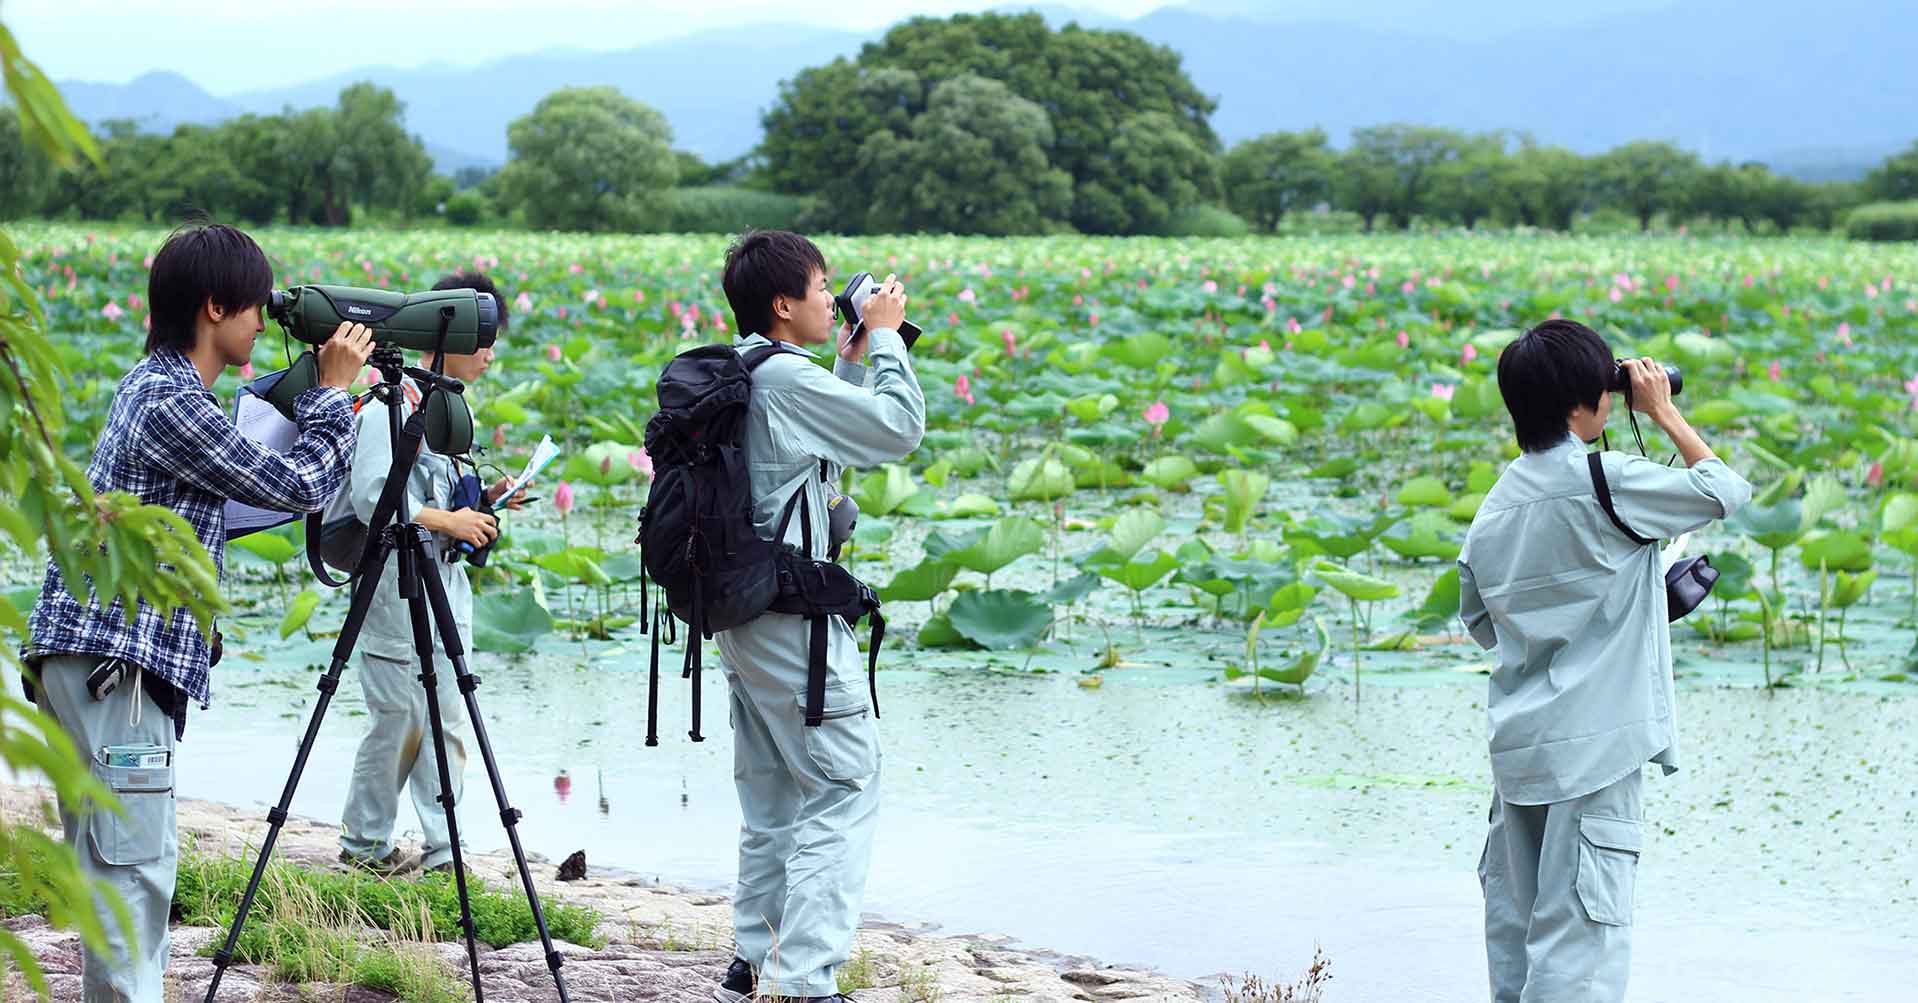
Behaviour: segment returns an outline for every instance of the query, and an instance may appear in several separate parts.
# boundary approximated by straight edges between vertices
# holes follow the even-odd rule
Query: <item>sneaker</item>
[[[744,1003],[754,998],[755,979],[753,970],[749,963],[742,959],[736,957],[731,963],[721,984],[714,992],[714,999],[719,1003]]]
[[[408,864],[401,850],[396,847],[384,857],[376,859],[358,856],[342,849],[338,856],[339,862],[361,869],[382,877],[389,877],[400,873],[408,869]]]
[[[452,861],[448,860],[425,869],[427,873],[437,874],[451,876],[454,871],[454,865]]]

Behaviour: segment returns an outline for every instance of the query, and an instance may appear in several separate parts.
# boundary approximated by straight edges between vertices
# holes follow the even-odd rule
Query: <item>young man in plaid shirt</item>
[[[282,455],[241,436],[209,389],[226,368],[248,362],[272,285],[272,269],[260,248],[247,234],[221,225],[194,225],[174,232],[156,254],[149,275],[150,329],[143,358],[120,383],[88,473],[95,492],[124,491],[179,512],[222,568],[225,543],[224,504],[229,498],[267,509],[302,512],[322,509],[344,481],[356,438],[348,385],[367,363],[372,335],[364,326],[344,324],[318,353],[320,385],[297,398],[299,441]],[[62,726],[124,808],[124,815],[98,810],[82,818],[62,804],[64,834],[87,874],[117,890],[133,921],[133,944],[106,904],[99,902],[110,953],[83,958],[83,995],[87,1003],[161,1003],[177,852],[171,755],[184,730],[188,701],[208,705],[210,647],[187,610],[158,611],[142,602],[131,626],[118,599],[103,609],[88,583],[75,583],[86,601],[77,601],[52,562],[31,616],[28,661],[37,676],[37,702]]]

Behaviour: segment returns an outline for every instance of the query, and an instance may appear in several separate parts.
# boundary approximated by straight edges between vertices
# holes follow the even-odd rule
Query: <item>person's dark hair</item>
[[[273,270],[262,250],[246,232],[224,225],[200,222],[185,225],[172,232],[155,255],[149,273],[147,300],[150,306],[150,326],[144,350],[149,354],[162,347],[186,354],[196,346],[196,317],[208,300],[229,313],[265,304],[273,288]]]
[[[1615,361],[1604,339],[1589,327],[1570,320],[1554,319],[1538,324],[1506,347],[1499,356],[1497,371],[1499,389],[1514,425],[1519,446],[1528,453],[1548,449],[1562,441],[1569,431],[1569,413],[1580,405],[1596,410],[1609,385]]]
[[[822,252],[807,238],[787,230],[747,231],[735,241],[727,252],[722,284],[734,316],[737,335],[766,334],[772,325],[772,301],[777,294],[800,300],[808,295],[808,284],[813,268],[825,272],[826,263]]]
[[[483,272],[461,273],[444,275],[431,288],[436,291],[463,288],[471,289],[491,295],[497,305],[499,330],[504,331],[509,327],[508,304],[506,298],[490,277]]]

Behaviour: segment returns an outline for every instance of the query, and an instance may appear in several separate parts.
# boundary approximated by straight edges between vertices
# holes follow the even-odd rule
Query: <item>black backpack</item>
[[[746,459],[746,424],[753,370],[784,350],[778,345],[761,346],[742,356],[729,345],[707,345],[680,354],[667,365],[657,384],[658,411],[647,423],[644,445],[655,466],[647,502],[640,512],[638,537],[643,567],[641,630],[651,618],[652,650],[649,677],[647,746],[656,745],[660,627],[688,626],[682,677],[692,679],[692,741],[704,741],[700,731],[700,678],[703,640],[769,612],[797,614],[811,621],[805,725],[818,727],[823,718],[829,616],[842,616],[849,625],[870,616],[872,626],[868,671],[873,711],[877,718],[876,664],[885,629],[876,593],[837,564],[812,560],[811,513],[802,488],[787,502],[772,541],[759,537],[753,522],[753,497]],[[796,508],[802,516],[803,552],[783,542]],[[647,596],[656,584],[665,600],[649,610]]]

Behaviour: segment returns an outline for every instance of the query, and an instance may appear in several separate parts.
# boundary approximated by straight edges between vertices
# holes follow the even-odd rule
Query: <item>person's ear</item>
[[[774,312],[780,320],[787,321],[791,319],[792,314],[790,301],[783,295],[775,295],[773,302]]]
[[[203,311],[210,321],[217,324],[226,319],[227,311],[209,297],[203,305]]]

